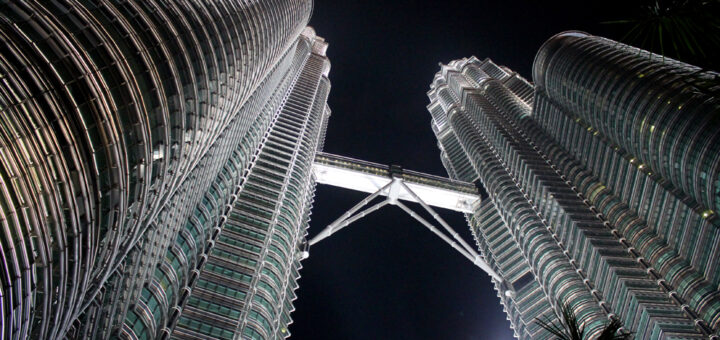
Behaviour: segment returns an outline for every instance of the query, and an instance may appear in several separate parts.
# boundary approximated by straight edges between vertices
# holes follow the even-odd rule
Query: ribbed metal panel
[[[545,299],[553,306],[569,303],[591,335],[600,331],[605,317],[616,316],[641,340],[671,337],[702,338],[712,333],[720,313],[716,303],[718,291],[707,278],[716,278],[717,228],[703,218],[687,196],[669,187],[668,180],[634,168],[622,156],[627,147],[619,143],[603,145],[606,140],[595,127],[588,128],[587,118],[575,112],[599,97],[589,90],[582,97],[571,96],[578,103],[571,109],[556,103],[560,94],[541,87],[534,91],[529,83],[505,68],[471,58],[452,62],[436,75],[429,95],[432,108],[439,99],[448,110],[450,126],[490,196],[499,218],[493,218],[486,206],[470,219],[483,254],[510,281],[519,285],[514,298],[500,297],[518,338],[539,337],[544,331],[532,326],[536,304]],[[438,89],[459,87],[445,82],[457,81],[452,72],[465,74],[476,83],[457,95],[463,102],[452,103],[439,97]],[[550,64],[577,65],[558,56],[559,44],[550,41],[536,58],[536,76]],[[448,156],[453,143],[447,131],[438,134],[444,162],[453,176],[457,176],[457,166]],[[649,228],[645,220],[669,222],[673,211],[696,218]],[[509,248],[521,253],[526,262],[501,254]],[[577,47],[576,55],[585,55],[583,48],[594,51],[597,47]],[[700,251],[691,245],[699,241],[708,247]],[[553,77],[567,77],[566,71],[556,70]],[[595,74],[603,74],[603,68],[594,65]],[[588,74],[586,70],[578,69],[575,74]],[[605,103],[596,101],[593,105],[599,107]],[[616,106],[600,108],[612,111]],[[578,38],[572,33],[568,41]],[[614,67],[609,61],[604,67]],[[507,237],[498,237],[507,231]]]
[[[572,32],[557,35],[543,45],[535,61],[533,71],[539,92],[548,96],[564,110],[573,113],[615,144],[620,145],[639,161],[699,204],[701,213],[707,211],[716,222],[720,208],[720,128],[720,102],[699,84],[706,78],[717,77],[715,72],[701,72],[699,68],[599,37]]]
[[[196,283],[198,274],[210,252],[217,243],[217,234],[226,224],[228,209],[235,199],[242,183],[246,180],[247,170],[253,162],[257,151],[262,145],[263,138],[282,102],[308,55],[310,46],[302,40],[283,61],[262,86],[260,91],[251,97],[247,109],[259,113],[243,139],[234,149],[227,147],[225,152],[232,152],[230,157],[201,201],[167,252],[160,268],[156,269],[152,283],[160,287],[155,290],[143,289],[143,294],[134,308],[127,313],[123,330],[124,335],[139,338],[154,337],[158,335],[168,336],[180,313],[185,313],[184,304],[188,302],[187,293]],[[273,94],[263,103],[265,93]],[[147,314],[148,310],[157,312]]]
[[[554,136],[554,140],[578,160],[584,162],[593,173],[580,172],[568,177],[570,181],[577,184],[578,190],[618,231],[648,262],[677,292],[682,299],[702,316],[716,330],[720,321],[720,291],[716,288],[720,279],[718,269],[720,258],[720,231],[689,206],[683,196],[667,188],[661,178],[637,168],[623,149],[614,146],[607,140],[553,105],[539,93],[535,117],[546,132]],[[581,167],[577,160],[561,157],[548,149],[548,154],[563,172],[570,173],[570,169]],[[594,150],[591,154],[582,150]]]
[[[693,66],[662,58],[637,49],[596,37],[572,33],[559,35],[547,42],[536,58],[535,71],[539,84],[549,80],[549,71],[555,77],[564,77],[566,96],[560,96],[544,88],[538,89],[535,112],[538,123],[565,149],[592,170],[593,174],[577,174],[572,178],[589,202],[634,246],[663,281],[673,290],[677,300],[686,304],[716,332],[720,325],[720,293],[718,289],[720,257],[720,232],[717,219],[708,200],[696,195],[698,188],[713,186],[710,182],[692,182],[701,177],[711,176],[719,164],[716,142],[706,141],[688,143],[685,134],[673,134],[670,130],[681,129],[694,136],[709,136],[717,131],[717,115],[713,110],[684,112],[691,102],[699,100],[711,106],[714,99],[701,91],[689,87],[689,83],[705,75],[692,73],[699,70]],[[613,75],[613,81],[606,81],[600,71],[584,72],[582,78],[570,78],[550,63],[560,64],[559,58],[575,59],[575,49],[593,50],[586,58],[605,58],[616,64],[607,72]],[[667,166],[691,159],[693,154],[703,154],[706,163],[687,164],[687,168],[664,171],[646,160],[655,158]],[[598,86],[590,94],[574,96],[576,102],[582,102],[584,106],[570,106],[568,93],[582,89],[589,82],[600,82],[604,86]],[[566,169],[577,165],[566,159],[561,166]],[[675,92],[684,93],[687,98],[673,97]],[[599,106],[598,98],[604,98],[604,106]]]
[[[167,265],[166,259],[197,209],[205,210],[211,220],[221,214],[219,207],[199,208],[202,200],[220,176],[231,177],[243,169],[224,167],[238,143],[245,137],[260,111],[255,108],[265,102],[280,81],[292,46],[307,22],[312,6],[309,0],[277,1],[191,1],[163,2],[145,1],[91,2],[73,0],[46,2],[4,2],[0,7],[0,66],[2,119],[0,125],[1,170],[0,221],[3,225],[2,246],[2,338],[58,338],[70,330],[74,336],[111,337],[130,309],[141,308],[153,315],[146,320],[165,320],[169,316],[158,312],[174,304],[163,300],[159,310],[135,301],[150,301],[163,290],[153,278]],[[197,257],[178,254],[185,269],[170,280],[184,280]],[[162,325],[155,324],[152,332],[158,332]]]
[[[315,47],[305,51],[301,71],[286,95],[276,117],[270,126],[256,159],[238,193],[227,220],[219,234],[194,287],[172,334],[172,338],[183,339],[211,338],[228,339],[275,339],[289,336],[288,327],[300,269],[299,254],[304,243],[314,188],[311,168],[315,153],[322,140],[329,113],[326,102],[330,86],[324,71],[329,63],[325,56],[309,53],[324,50],[316,45],[326,45],[321,41],[315,41],[313,37],[303,37],[300,43]]]

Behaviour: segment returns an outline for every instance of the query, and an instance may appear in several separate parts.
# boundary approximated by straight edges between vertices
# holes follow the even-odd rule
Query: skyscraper
[[[489,60],[461,59],[442,66],[431,84],[429,109],[442,160],[452,178],[480,182],[489,196],[469,217],[471,228],[485,259],[512,287],[516,294],[498,294],[519,339],[539,337],[544,331],[535,322],[536,318],[554,318],[562,305],[570,305],[589,335],[597,335],[609,318],[618,318],[637,339],[681,338],[717,338],[720,321],[720,220],[716,213],[720,207],[720,103],[711,94],[713,83],[706,81],[715,74],[615,42],[578,32],[564,32],[548,40],[538,52],[533,68],[534,86],[510,70]]]
[[[239,1],[7,2],[0,4],[0,81],[0,157],[1,289],[0,293],[1,339],[102,338],[283,337],[286,332],[300,262],[296,253],[305,236],[313,185],[308,168],[321,145],[329,111],[325,103],[329,89],[326,43],[306,26],[313,5],[310,0],[243,2]]]
[[[298,69],[296,76],[288,79],[293,82],[282,98],[282,102],[276,115],[269,117],[266,132],[250,169],[239,183],[240,189],[233,199],[232,207],[197,278],[197,282],[171,336],[178,339],[218,338],[227,339],[275,339],[290,336],[287,329],[299,276],[300,262],[308,224],[315,183],[312,179],[312,166],[315,154],[321,148],[330,111],[326,104],[330,86],[327,78],[330,66],[325,54],[326,43],[308,28],[301,37],[292,69]],[[258,135],[266,129],[256,128]],[[235,176],[228,173],[228,180]]]

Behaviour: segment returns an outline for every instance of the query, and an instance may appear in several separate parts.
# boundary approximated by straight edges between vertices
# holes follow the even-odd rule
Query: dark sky
[[[441,62],[474,55],[481,59],[488,57],[529,79],[533,58],[540,45],[551,36],[564,30],[574,29],[618,39],[623,28],[599,24],[604,21],[625,18],[630,14],[614,2],[552,1],[497,1],[317,0],[310,24],[331,44],[327,53],[332,64],[329,104],[332,110],[324,151],[385,164],[398,164],[408,169],[446,176],[430,125],[430,116],[426,110],[429,85]],[[489,277],[421,225],[394,206],[386,207],[315,245],[303,265],[291,332],[294,339],[510,339],[512,334]],[[366,194],[319,185],[316,193],[310,229],[311,237],[363,198]],[[459,213],[439,211],[453,227],[471,241],[464,217]],[[419,212],[420,206],[411,204],[411,208]],[[623,2],[635,7],[636,1]]]

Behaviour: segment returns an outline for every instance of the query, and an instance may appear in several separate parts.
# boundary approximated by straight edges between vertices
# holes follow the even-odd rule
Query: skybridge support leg
[[[441,217],[414,192],[403,182],[399,182],[405,190],[407,192],[437,221],[442,225],[447,232],[451,234],[454,239],[460,243],[467,252],[476,256],[480,256],[476,253],[475,249],[468,244],[460,237],[458,233],[453,230]]]
[[[396,205],[431,231],[443,240],[453,248],[457,250],[458,252],[469,260],[474,262],[474,257],[463,248],[453,241],[446,235],[433,226],[433,225],[401,202],[397,202]]]
[[[499,282],[503,283],[503,278],[492,269],[482,258],[476,251],[469,252],[458,244],[458,243],[452,240],[446,235],[436,228],[430,223],[401,202],[397,202],[397,206],[399,207],[422,224],[465,257],[493,278]]]
[[[460,237],[458,233],[427,204],[400,179],[399,183],[407,193],[411,195],[434,219],[440,223],[443,227],[457,242],[457,243],[452,240],[446,235],[438,230],[433,225],[406,206],[400,202],[394,203],[407,213],[425,226],[468,259],[498,282],[507,297],[513,297],[514,293],[509,284],[495,271],[489,265],[467,242]],[[462,246],[461,248],[458,243]]]
[[[380,208],[389,202],[386,200],[371,207],[352,217],[349,217],[381,194],[391,186],[392,182],[391,182],[381,188],[361,201],[329,225],[313,238],[309,241],[309,245],[311,246],[324,239],[353,222]]]
[[[388,204],[396,205],[435,234],[499,283],[506,296],[510,297],[514,295],[508,283],[496,272],[490,266],[476,251],[453,230],[445,220],[441,218],[438,214],[404,183],[402,177],[394,177],[391,182],[387,184],[357,204],[325,228],[316,236],[308,242],[309,247],[313,245],[352,223]],[[429,213],[445,230],[452,238],[447,235],[407,206],[398,200],[401,191],[405,191]],[[355,214],[359,210],[370,203],[374,199],[384,193],[388,195],[386,199],[367,208]],[[307,257],[309,254],[306,249],[303,253],[303,257]]]

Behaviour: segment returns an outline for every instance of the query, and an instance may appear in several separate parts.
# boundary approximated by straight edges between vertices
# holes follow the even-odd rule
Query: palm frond
[[[618,332],[622,326],[620,320],[616,319],[612,319],[605,327],[600,335],[595,340],[626,340],[631,338],[632,333],[627,332],[623,332],[619,333]]]
[[[539,318],[535,318],[535,323],[557,338],[553,340],[583,340],[585,336],[584,326],[580,327],[580,322],[569,304],[564,304],[561,309],[562,322],[557,322],[548,317],[544,320]],[[621,331],[622,325],[621,320],[613,318],[610,322],[606,324],[599,336],[594,340],[630,340],[633,332]]]
[[[716,70],[720,69],[720,16],[716,15],[720,9],[720,0],[645,0],[634,17],[605,21],[604,24],[621,25],[629,25],[628,29],[620,41],[657,53],[703,67]]]
[[[562,305],[561,311],[562,317],[564,322],[558,324],[549,318],[545,320],[538,318],[534,321],[541,327],[553,335],[557,337],[558,340],[582,340],[584,335],[584,327],[580,327],[578,320],[569,304]]]
[[[548,317],[546,321],[539,318],[536,318],[535,322],[541,327],[550,333],[555,336],[560,340],[574,340],[569,337],[562,326],[552,321],[552,319]]]
[[[565,304],[562,309],[563,318],[570,334],[572,339],[582,340],[584,334],[584,326],[581,328],[579,322],[574,312],[569,304]]]

